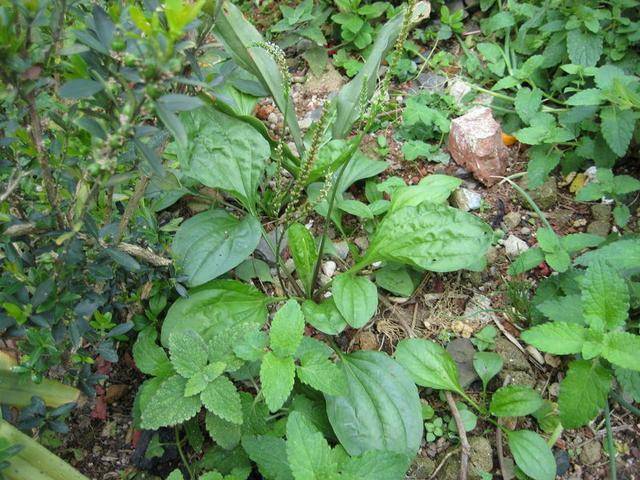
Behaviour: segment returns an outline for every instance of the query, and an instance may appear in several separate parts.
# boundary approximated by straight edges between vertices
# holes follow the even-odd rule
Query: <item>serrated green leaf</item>
[[[616,175],[613,179],[613,190],[616,195],[622,195],[634,192],[640,190],[640,180],[637,179],[628,175]]]
[[[550,320],[557,322],[562,322],[580,325],[584,325],[581,300],[581,296],[577,294],[563,296],[555,296],[536,305],[537,309]]]
[[[169,352],[170,352],[171,362],[177,373],[186,378],[190,378],[202,371],[207,364],[208,358],[208,349],[206,344],[200,335],[196,332],[192,330],[186,330],[181,332],[177,332],[171,335],[168,340]]]
[[[246,361],[259,361],[266,352],[269,341],[268,335],[263,331],[255,331],[247,334],[237,343],[233,347],[233,352],[240,358]]]
[[[207,410],[223,419],[235,424],[242,424],[243,420],[242,407],[240,397],[234,384],[225,376],[220,376],[208,384],[204,391],[200,395],[202,402]]]
[[[605,405],[610,387],[611,381],[611,373],[597,362],[578,360],[570,363],[569,368],[565,377],[560,384],[560,389],[558,402],[560,415],[562,423],[565,428],[576,428],[586,424],[596,416]]]
[[[410,297],[416,287],[414,283],[414,279],[408,267],[399,264],[389,263],[375,271],[375,281],[378,286],[396,295],[404,297]]]
[[[213,440],[222,448],[226,450],[230,450],[236,447],[240,441],[242,428],[240,425],[232,423],[210,412],[206,412],[205,423],[207,431]]]
[[[301,365],[296,367],[297,377],[304,383],[328,395],[343,395],[347,392],[346,378],[343,371],[339,367],[329,360],[321,356],[313,355],[308,355],[301,359]]]
[[[179,267],[187,277],[190,285],[197,286],[216,278],[237,266],[248,257],[254,251],[258,244],[261,236],[259,221],[252,215],[247,215],[240,221],[224,210],[220,209],[214,209],[195,215],[184,222],[177,231],[172,244],[172,253]]]
[[[549,152],[548,147],[542,146],[535,146],[528,149],[529,156],[529,160],[527,168],[527,180],[529,188],[536,188],[542,185],[547,180],[548,176],[557,166],[560,162],[561,158],[560,152],[554,151]]]
[[[270,346],[274,354],[280,357],[286,357],[291,356],[296,352],[304,334],[304,317],[298,302],[293,299],[288,301],[277,311],[271,324],[270,333]]]
[[[359,351],[354,353],[342,356],[339,364],[347,376],[348,394],[343,396],[325,396],[327,404],[327,414],[332,427],[341,444],[350,455],[360,455],[367,451],[374,450],[392,451],[413,457],[419,448],[423,433],[423,424],[421,414],[421,407],[416,386],[404,369],[396,362],[384,353],[375,351]]]
[[[579,28],[567,32],[567,49],[570,60],[573,64],[580,65],[587,67],[591,67],[596,65],[603,51],[603,37],[595,34],[582,32]]]
[[[524,87],[519,89],[515,97],[514,106],[517,113],[523,122],[529,124],[531,120],[540,109],[542,105],[542,91],[536,88],[532,90],[528,87]]]
[[[224,372],[226,367],[226,364],[222,362],[215,362],[208,365],[199,372],[188,379],[186,386],[184,396],[191,396],[201,393],[205,389],[208,384],[214,380]]]
[[[295,364],[293,358],[289,357],[285,358],[280,358],[269,351],[263,358],[260,372],[261,388],[270,411],[274,412],[281,408],[288,398],[293,387],[295,374]]]
[[[600,105],[603,100],[603,95],[601,90],[597,88],[591,88],[582,90],[568,98],[566,102],[569,105],[575,106],[596,105]]]
[[[492,396],[490,406],[490,412],[497,417],[524,416],[531,414],[537,410],[542,406],[543,401],[539,393],[527,386],[515,385],[509,385],[498,389]]]
[[[586,233],[578,233],[574,234],[569,234],[561,237],[562,247],[570,253],[575,253],[587,248],[595,247],[604,242],[604,238],[600,236]]]
[[[612,363],[620,367],[636,371],[640,371],[640,336],[627,332],[622,332],[618,331],[605,334],[602,356]]]
[[[593,328],[599,330],[610,330],[623,326],[628,316],[629,304],[629,292],[627,284],[613,268],[604,262],[595,262],[589,266],[583,279],[582,290],[582,299],[584,321]]]
[[[319,431],[300,413],[295,411],[290,413],[287,423],[287,440],[286,445],[287,457],[291,469],[296,480],[324,480],[332,478],[337,475],[337,466],[331,454],[331,450],[327,442]]]
[[[629,369],[625,369],[620,367],[615,367],[615,372],[616,378],[623,390],[624,394],[629,396],[636,402],[640,402],[640,372]]]
[[[508,273],[512,276],[520,274],[539,266],[545,259],[544,253],[541,248],[535,247],[537,248],[530,248],[521,253],[509,267]]]
[[[297,273],[308,295],[311,291],[313,286],[311,284],[315,264],[317,257],[317,251],[316,244],[309,230],[304,226],[298,223],[293,223],[287,230],[287,237],[290,250],[293,258]]]
[[[145,429],[154,430],[164,426],[171,426],[179,424],[195,416],[201,408],[202,404],[198,397],[184,397],[184,392],[187,380],[179,375],[175,375],[163,381],[149,400],[141,415],[141,427]]]
[[[447,390],[457,392],[462,392],[455,363],[448,352],[442,347],[434,342],[428,340],[415,338],[401,340],[396,347],[395,358],[408,372],[416,383],[421,386],[442,390]]]
[[[337,335],[343,331],[347,324],[337,308],[332,297],[317,304],[311,300],[305,300],[302,306],[302,310],[306,321],[308,323],[321,332],[331,335]]]
[[[634,131],[637,118],[637,113],[631,110],[621,110],[613,105],[602,109],[600,113],[601,121],[601,129],[603,137],[613,152],[620,157],[623,157],[626,153]]]
[[[508,431],[507,434],[508,444],[517,466],[527,475],[535,480],[554,480],[556,477],[556,464],[555,459],[550,449],[542,437],[534,432],[526,430]]]
[[[270,435],[263,435],[259,436],[242,436],[242,445],[252,461],[256,463],[261,474],[266,478],[276,480],[294,480],[293,474],[287,460],[287,446],[284,439],[275,437]]]
[[[377,310],[378,300],[377,288],[367,277],[354,275],[349,273],[343,273],[334,278],[331,288],[333,299],[338,310],[346,322],[354,328],[361,328],[371,319]]]
[[[134,361],[138,369],[142,372],[148,375],[161,376],[165,376],[169,375],[173,372],[173,368],[164,350],[156,344],[157,333],[155,327],[149,326],[142,330],[138,335],[132,349]]]
[[[530,328],[522,333],[522,339],[540,350],[557,355],[563,355],[581,352],[586,336],[587,329],[578,325],[562,322],[550,322]]]

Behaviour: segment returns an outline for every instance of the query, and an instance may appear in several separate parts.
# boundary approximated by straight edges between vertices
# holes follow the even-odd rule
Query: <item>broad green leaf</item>
[[[178,469],[174,469],[169,475],[166,480],[184,480],[184,478],[181,471]]]
[[[168,345],[169,336],[175,333],[191,329],[200,334],[207,343],[218,333],[236,325],[246,325],[248,330],[252,326],[258,328],[262,326],[267,318],[267,297],[252,286],[231,280],[216,280],[191,291],[189,297],[178,299],[169,309],[162,326],[161,337],[161,342],[164,346]]]
[[[161,427],[177,425],[195,416],[201,408],[202,404],[198,396],[188,397],[183,396],[187,380],[177,374],[164,380],[150,398],[141,413],[141,427],[150,430],[156,430]]]
[[[204,212],[192,217],[183,223],[177,231],[172,244],[172,253],[180,269],[187,275],[189,283],[193,286],[200,285],[225,273],[238,265],[254,251],[258,244],[261,236],[260,223],[255,217],[248,215],[242,220],[238,220],[225,211],[217,209]]]
[[[66,82],[61,86],[58,93],[63,98],[75,100],[88,97],[91,97],[104,89],[104,85],[98,81],[86,79],[74,79]]]
[[[176,140],[176,144],[180,147],[186,147],[188,143],[188,135],[184,125],[180,118],[161,103],[156,102],[154,103],[155,113]]]
[[[516,431],[509,431],[507,434],[508,444],[517,466],[527,475],[535,480],[554,480],[556,477],[556,462],[551,450],[541,436],[534,432],[526,430],[520,430]]]
[[[361,328],[373,317],[377,309],[378,302],[377,289],[375,285],[367,277],[355,275],[347,273],[342,273],[334,278],[331,289],[334,301],[337,308],[347,323],[354,328]]]
[[[373,219],[374,215],[368,205],[364,203],[357,200],[351,200],[340,199],[336,206],[345,212],[358,217],[366,219]]]
[[[273,279],[269,267],[267,263],[261,260],[253,258],[249,258],[241,263],[235,270],[236,277],[241,280],[248,283],[255,278],[263,282],[272,282]]]
[[[560,384],[560,389],[558,401],[560,415],[562,423],[565,428],[575,428],[585,425],[597,415],[605,405],[611,384],[611,373],[596,361],[578,360],[569,363],[569,368],[565,377]]]
[[[206,344],[200,335],[196,332],[192,330],[186,330],[172,334],[169,338],[168,343],[171,360],[172,365],[181,376],[188,378],[192,377],[203,369],[207,365],[208,359],[208,349]]]
[[[502,369],[503,365],[503,361],[499,354],[492,352],[476,352],[473,359],[473,365],[476,372],[480,378],[483,384],[483,389],[486,390],[487,386],[491,379],[497,375]]]
[[[636,402],[640,402],[640,372],[624,368],[616,367],[615,370],[616,379],[622,388],[624,393],[632,398]]]
[[[537,410],[542,406],[543,401],[539,393],[527,386],[515,385],[509,385],[498,389],[492,396],[490,406],[490,413],[498,417],[523,416],[531,414]]]
[[[284,404],[288,398],[293,387],[295,374],[295,365],[292,357],[280,358],[275,355],[270,351],[263,357],[260,372],[260,377],[263,394],[270,411],[274,412],[280,409]]]
[[[416,286],[410,271],[405,265],[390,263],[375,271],[375,283],[380,287],[396,295],[404,297],[410,297],[414,291]]]
[[[393,46],[400,31],[404,15],[398,14],[390,20],[379,30],[375,41],[370,50],[366,62],[355,77],[346,85],[342,88],[335,99],[337,111],[337,116],[332,128],[333,137],[338,139],[346,137],[350,131],[353,124],[362,114],[360,103],[362,98],[362,92],[365,91],[367,101],[375,94],[379,68],[387,53]]]
[[[258,436],[242,436],[242,446],[252,460],[256,463],[261,474],[266,478],[276,480],[294,480],[287,458],[287,447],[284,439],[275,437],[271,435],[262,435]]]
[[[388,213],[379,225],[360,264],[370,264],[376,261],[385,260],[411,265],[418,268],[439,272],[445,272],[466,269],[479,270],[485,263],[484,257],[491,243],[492,231],[490,227],[476,216],[448,206],[423,203],[417,206],[407,206]]]
[[[581,352],[586,336],[587,329],[577,324],[555,321],[535,326],[523,332],[521,336],[524,341],[542,351],[557,355],[563,355],[577,353]]]
[[[200,396],[202,402],[208,411],[234,424],[242,424],[243,421],[242,408],[239,394],[234,384],[225,376],[220,376],[210,382]]]
[[[603,48],[603,40],[602,36],[590,33],[583,32],[579,29],[575,29],[567,32],[567,49],[570,60],[574,64],[589,67],[595,66],[602,54]]]
[[[263,331],[259,330],[247,334],[238,342],[233,345],[233,352],[240,358],[246,361],[255,361],[260,360],[266,351],[269,341],[267,333]]]
[[[315,428],[303,414],[295,411],[289,414],[286,428],[287,438],[286,447],[287,457],[291,469],[296,480],[323,480],[334,478],[337,473],[337,465],[331,454],[331,449],[321,433]]]
[[[577,233],[575,234],[569,234],[562,237],[561,240],[563,248],[570,253],[578,252],[586,248],[596,247],[604,241],[604,238],[598,235],[583,233]]]
[[[601,129],[603,137],[613,152],[620,157],[623,157],[626,153],[633,135],[638,114],[632,110],[622,110],[613,106],[603,107],[600,114],[601,120]]]
[[[331,335],[338,335],[343,331],[347,324],[335,305],[333,298],[329,298],[317,304],[311,300],[305,300],[302,305],[302,309],[306,322],[321,332]]]
[[[300,359],[302,364],[296,367],[297,375],[300,381],[325,394],[330,395],[344,395],[347,391],[346,378],[343,371],[335,364],[323,356],[313,355],[308,355]]]
[[[201,182],[208,187],[220,189],[230,193],[250,211],[254,211],[257,200],[257,190],[263,176],[270,153],[269,143],[248,123],[221,112],[210,106],[206,106],[190,112],[182,113],[181,118],[187,131],[188,140],[186,145],[178,145],[177,156],[183,170],[187,175]]]
[[[305,324],[302,311],[297,301],[292,299],[288,301],[277,311],[271,324],[270,333],[270,346],[276,356],[281,357],[293,356],[298,348],[303,337]]]
[[[230,422],[210,412],[206,412],[205,425],[208,432],[212,439],[222,448],[226,450],[230,450],[234,448],[239,444],[241,437],[241,426]]]
[[[527,170],[527,182],[529,188],[536,188],[542,185],[547,180],[548,176],[556,167],[560,163],[561,157],[560,152],[554,151],[549,152],[548,147],[542,146],[535,146],[528,149],[529,159]]]
[[[640,371],[640,336],[627,332],[622,332],[618,331],[605,334],[604,345],[602,352],[602,356],[612,363],[620,367],[636,371]]]
[[[629,304],[629,290],[625,281],[614,269],[604,262],[596,262],[589,266],[583,279],[582,290],[582,299],[583,313],[585,322],[593,328],[599,330],[612,330],[624,325],[628,316]]]
[[[360,351],[342,356],[339,364],[347,376],[348,394],[343,396],[325,396],[327,403],[327,415],[337,437],[341,444],[350,455],[360,455],[370,450],[380,450],[400,453],[413,457],[419,448],[423,432],[423,424],[421,414],[421,406],[416,386],[401,366],[384,353],[375,351]]]
[[[357,479],[396,480],[404,478],[408,465],[408,458],[403,454],[384,451],[369,451],[360,456],[349,458],[342,468],[342,473],[350,478]]]
[[[388,215],[395,211],[407,206],[411,206],[415,207],[424,202],[435,204],[444,204],[450,195],[461,185],[462,181],[457,178],[445,175],[434,174],[424,177],[417,185],[407,186],[403,186],[394,191],[391,204]]]
[[[616,175],[613,179],[613,190],[616,195],[622,195],[634,192],[640,190],[640,180],[637,179],[628,175]]]
[[[173,368],[165,352],[161,347],[156,344],[157,333],[155,327],[149,326],[142,330],[139,334],[132,348],[133,358],[138,369],[144,374],[158,376],[166,376],[172,374]]]
[[[304,147],[291,96],[286,99],[282,76],[275,61],[264,49],[257,47],[256,43],[264,42],[263,38],[253,25],[244,18],[239,8],[231,2],[225,2],[216,18],[214,33],[225,47],[225,51],[231,54],[235,62],[258,78],[263,87],[267,89],[281,112],[287,112],[286,121],[299,153],[304,153]]]
[[[298,223],[294,223],[287,229],[287,239],[297,273],[304,286],[306,292],[309,296],[314,285],[311,285],[314,268],[317,258],[317,251],[315,242],[312,235],[307,228]]]
[[[515,109],[519,117],[527,124],[529,124],[531,119],[540,109],[542,104],[542,91],[536,88],[532,90],[527,87],[522,87],[516,94],[514,104]]]
[[[459,383],[456,365],[449,353],[441,346],[429,340],[413,338],[401,340],[398,344],[396,349],[395,358],[409,373],[413,379],[418,385],[439,390],[447,390],[461,393],[462,389]]]

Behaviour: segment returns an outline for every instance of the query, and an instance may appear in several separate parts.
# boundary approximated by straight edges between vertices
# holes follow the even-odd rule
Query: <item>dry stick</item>
[[[133,195],[129,201],[121,218],[116,235],[115,235],[113,243],[115,244],[119,244],[122,238],[130,220],[137,208],[140,201],[144,194],[150,178],[149,176],[143,175],[136,186]]]
[[[19,184],[20,180],[31,173],[31,171],[20,171],[17,167],[11,174],[7,182],[7,186],[4,192],[0,196],[0,202],[7,200]]]
[[[448,391],[445,391],[445,396],[453,417],[455,421],[458,432],[460,438],[461,448],[460,469],[459,480],[467,480],[468,472],[468,464],[470,451],[470,447],[465,430],[464,425],[452,394]]]
[[[49,162],[48,156],[46,155],[42,137],[42,125],[36,108],[35,99],[32,92],[26,97],[28,104],[28,108],[31,120],[31,124],[30,133],[35,146],[39,163],[42,171],[47,198],[52,210],[55,214],[58,226],[61,230],[65,224],[63,217],[57,206],[57,193]]]
[[[505,462],[503,444],[503,438],[502,431],[500,425],[501,419],[498,417],[497,422],[498,424],[496,430],[496,446],[499,464],[501,473],[503,478],[507,478],[507,468]],[[503,383],[503,387],[507,386],[511,380],[511,376],[507,375]]]

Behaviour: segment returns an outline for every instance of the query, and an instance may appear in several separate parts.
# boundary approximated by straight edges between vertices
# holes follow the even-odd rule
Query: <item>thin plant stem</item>
[[[610,471],[610,480],[617,480],[616,452],[616,451],[613,439],[613,434],[611,426],[611,416],[608,398],[605,405],[605,423],[607,434],[607,449],[609,457]]]
[[[507,181],[529,204],[535,212],[541,219],[547,228],[554,231],[551,225],[548,221],[546,217],[536,204],[531,197],[525,190],[512,180],[512,176],[510,177],[502,177],[503,181]],[[522,175],[517,174],[521,177]]]
[[[639,417],[640,417],[640,409],[634,406],[625,400],[618,392],[614,391],[612,393],[613,398],[623,407],[633,414]]]
[[[176,445],[181,459],[187,470],[190,480],[194,478],[193,473],[190,467],[185,454],[183,450],[179,435],[179,427],[176,425],[174,429],[176,440]]]

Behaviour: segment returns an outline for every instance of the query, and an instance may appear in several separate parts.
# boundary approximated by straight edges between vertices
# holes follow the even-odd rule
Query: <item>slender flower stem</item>
[[[194,478],[193,473],[190,467],[185,454],[183,450],[179,435],[179,427],[176,425],[174,429],[176,440],[176,444],[179,454],[184,465],[187,470],[190,480]]]

